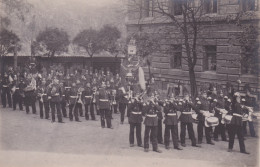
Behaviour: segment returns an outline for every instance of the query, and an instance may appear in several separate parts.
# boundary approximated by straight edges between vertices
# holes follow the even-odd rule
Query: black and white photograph
[[[0,0],[0,167],[182,167],[260,167],[259,157],[260,107],[260,0]]]

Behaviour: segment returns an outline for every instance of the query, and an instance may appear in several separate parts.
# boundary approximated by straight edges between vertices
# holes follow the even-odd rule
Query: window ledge
[[[257,75],[249,74],[241,74],[241,77],[249,77],[253,78],[254,77],[259,77]]]
[[[207,13],[205,14],[204,15],[204,16],[209,17],[214,17],[218,16],[218,13]]]
[[[203,71],[204,73],[215,74],[216,74],[216,71]]]
[[[182,71],[182,69],[180,68],[170,68],[170,70],[177,71]]]

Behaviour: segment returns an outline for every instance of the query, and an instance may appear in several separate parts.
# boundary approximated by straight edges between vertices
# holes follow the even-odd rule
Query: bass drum
[[[226,124],[230,124],[233,116],[231,115],[227,115],[224,117],[224,121]]]
[[[208,117],[206,118],[205,119],[205,126],[208,127],[214,127],[218,125],[219,125],[219,119],[216,117]]]
[[[198,116],[195,112],[194,114],[193,112],[192,117],[195,123],[198,123],[197,115]]]
[[[30,86],[26,86],[28,87],[24,88],[24,92],[29,92],[34,90],[34,88]]]

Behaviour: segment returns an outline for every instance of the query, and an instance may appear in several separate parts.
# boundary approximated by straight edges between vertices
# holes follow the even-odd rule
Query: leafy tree
[[[63,52],[67,52],[68,51],[68,47],[70,43],[68,33],[60,29],[56,28],[47,28],[46,30],[39,33],[36,39],[36,42],[34,46],[33,45],[33,50],[40,52],[39,51],[45,52],[44,54],[48,56],[49,57],[53,57],[56,55],[54,54],[59,54]],[[32,52],[33,54],[33,51]]]
[[[90,56],[91,62],[91,67],[93,64],[93,58],[94,54],[99,53],[103,48],[101,43],[101,39],[102,39],[100,35],[99,31],[92,29],[86,29],[77,34],[78,35],[74,38],[73,43],[80,47],[84,48],[89,56]]]
[[[135,44],[137,49],[136,55],[138,56],[143,60],[144,60],[148,67],[149,73],[149,79],[151,79],[151,72],[150,68],[152,63],[152,54],[156,52],[157,51],[159,47],[159,43],[157,42],[156,37],[151,34],[145,33],[137,33],[130,35],[127,39],[127,44],[129,43],[131,39],[133,39],[135,40]]]
[[[1,69],[2,73],[4,71],[3,60],[2,61],[3,56],[5,56],[9,53],[14,53],[18,50],[22,48],[21,47],[19,44],[20,39],[19,38],[16,34],[11,31],[10,31],[6,29],[2,29],[1,31],[0,29],[0,51],[1,65]]]
[[[197,0],[196,2],[193,0],[130,0],[128,6],[128,11],[129,15],[139,19],[138,22],[139,26],[143,25],[142,21],[146,21],[152,24],[157,22],[167,23],[168,27],[163,29],[164,32],[161,34],[169,34],[172,30],[177,31],[181,35],[182,41],[182,48],[184,53],[185,53],[182,57],[183,60],[187,62],[188,66],[191,94],[193,97],[197,97],[197,86],[195,74],[195,67],[197,63],[199,51],[198,46],[198,39],[202,31],[204,30],[203,21],[209,21],[209,19],[212,24],[217,20],[206,14],[212,12],[217,9],[213,8],[206,8],[208,7],[204,0]],[[239,15],[234,15],[230,14],[222,21],[226,22],[230,20],[236,20],[236,17],[242,17]],[[153,19],[148,19],[146,20],[142,17],[150,17],[151,14]],[[208,11],[212,9],[213,11]]]
[[[1,0],[0,3],[1,9],[5,12],[7,16],[13,15],[17,17],[20,20],[24,22],[27,14],[29,13],[33,6],[25,0]]]
[[[121,32],[117,29],[119,28],[108,25],[106,25],[102,27],[99,33],[100,33],[101,41],[100,40],[102,48],[106,51],[110,52],[111,54],[115,54],[116,57],[118,53],[118,44],[117,42],[120,37],[121,37]]]

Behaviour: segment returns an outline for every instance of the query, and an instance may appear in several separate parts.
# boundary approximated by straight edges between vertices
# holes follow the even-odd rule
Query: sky
[[[91,28],[95,29],[99,29],[105,24],[109,24],[118,27],[123,34],[125,34],[124,15],[122,18],[122,14],[118,14],[117,10],[121,10],[122,6],[120,6],[124,0],[25,0],[33,6],[33,7],[30,13],[27,15],[25,23],[20,22],[12,19],[12,25],[11,29],[20,37],[23,44],[24,45],[22,50],[26,50],[26,52],[29,52],[30,48],[29,44],[31,39],[35,39],[38,33],[48,27],[56,27],[65,30],[68,34],[71,40],[82,30]],[[32,25],[34,25],[35,29],[31,29]]]

